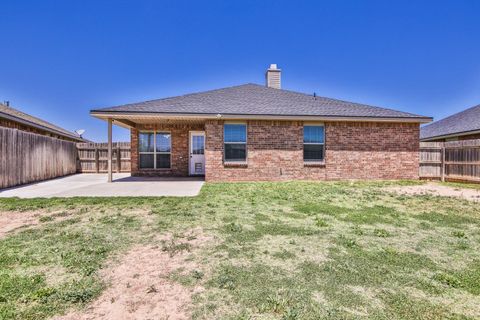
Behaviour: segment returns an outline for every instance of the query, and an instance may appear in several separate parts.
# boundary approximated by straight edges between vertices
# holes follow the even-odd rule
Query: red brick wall
[[[223,121],[208,121],[205,126],[206,132],[206,181],[241,181],[264,180],[286,180],[299,179],[326,180],[325,166],[304,166],[303,157],[303,122],[269,121],[249,121],[247,125],[247,166],[223,166]]]
[[[418,179],[419,124],[393,123],[332,122],[326,123],[326,150],[324,166],[306,166],[303,161],[303,122],[255,121],[248,121],[247,126],[247,165],[239,166],[225,166],[223,162],[223,121],[208,121],[205,126],[206,134],[206,181],[290,180],[295,179],[317,180],[336,179]]]
[[[190,130],[205,130],[206,134],[205,156],[206,160],[206,181],[213,181],[295,180],[388,179],[417,179],[419,163],[419,125],[404,123],[330,122],[325,123],[325,150],[325,165],[306,165],[303,160],[303,122],[293,121],[247,121],[247,165],[225,165],[223,161],[223,121],[209,120],[203,125],[145,125],[131,130],[132,153],[132,175],[143,175],[188,176],[189,139],[188,135]],[[140,130],[161,130],[170,131],[172,135],[172,169],[138,170],[138,131]]]
[[[137,128],[131,129],[131,163],[132,175],[139,176],[147,175],[162,176],[188,176],[189,150],[189,131],[199,130],[201,131],[205,130],[203,124],[199,125],[193,124],[185,124],[153,125],[138,125]],[[139,162],[138,151],[138,132],[142,130],[147,130],[167,131],[171,133],[171,141],[172,145],[171,156],[171,169],[139,169],[138,160]]]
[[[397,123],[334,122],[326,124],[326,157],[327,179],[418,179],[419,161],[419,124]]]

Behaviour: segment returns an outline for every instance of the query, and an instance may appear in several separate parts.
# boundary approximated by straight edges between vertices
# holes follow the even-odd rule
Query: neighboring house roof
[[[422,122],[430,122],[431,118],[400,111],[322,97],[280,89],[276,89],[256,84],[246,84],[237,86],[173,97],[92,110],[93,115],[122,113],[123,114],[137,113],[148,114],[157,114],[226,115],[275,116],[300,116],[329,117],[340,118],[344,117],[375,118],[395,118],[415,120]]]
[[[54,134],[72,139],[83,142],[85,140],[76,133],[71,132],[48,122],[43,120],[20,111],[16,109],[5,105],[0,103],[0,118],[4,118],[14,122],[16,122],[32,127],[49,132]]]
[[[443,119],[422,127],[420,136],[421,140],[437,138],[448,136],[464,135],[480,131],[480,104]]]

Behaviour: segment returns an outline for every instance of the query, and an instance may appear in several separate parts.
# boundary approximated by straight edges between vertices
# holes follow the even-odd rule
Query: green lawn
[[[214,240],[191,255],[198,269],[191,273],[173,272],[170,278],[184,286],[201,286],[206,289],[193,295],[190,308],[193,319],[472,319],[480,317],[480,204],[464,200],[429,196],[403,196],[385,192],[382,188],[388,185],[413,184],[417,182],[335,182],[319,183],[290,182],[274,183],[206,184],[197,198],[112,198],[38,199],[28,200],[0,199],[0,214],[15,211],[41,213],[40,224],[13,232],[0,240],[0,319],[38,319],[62,313],[71,307],[82,308],[100,294],[106,285],[98,274],[101,267],[134,245],[154,241],[160,234],[181,234],[198,226]]]

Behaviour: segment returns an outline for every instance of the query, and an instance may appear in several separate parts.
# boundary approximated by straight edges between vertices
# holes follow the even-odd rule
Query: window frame
[[[140,141],[140,134],[148,133],[153,134],[153,152],[140,152],[140,142],[137,147],[138,155],[138,168],[141,170],[171,170],[172,166],[172,136],[171,131],[167,130],[140,130],[138,133],[138,141]],[[170,137],[170,152],[166,152],[158,151],[157,153],[157,134],[168,134]],[[140,154],[153,154],[154,157],[153,162],[154,165],[153,168],[140,168]],[[168,168],[157,168],[157,154],[169,154],[169,164],[170,164]]]
[[[325,161],[325,145],[326,139],[325,124],[323,123],[304,123],[303,128],[302,147],[303,151],[303,159],[304,163],[310,164],[313,163],[319,163],[323,164]],[[305,142],[305,127],[323,127],[323,143],[311,142]],[[305,159],[305,145],[321,145],[322,147],[322,159]]]
[[[230,163],[243,164],[247,163],[248,155],[248,124],[245,122],[232,122],[228,121],[230,122],[224,122],[223,125],[223,159],[224,163]],[[245,127],[245,142],[225,142],[225,127],[228,125],[244,125]],[[245,159],[243,160],[227,160],[226,157],[226,150],[225,145],[228,144],[234,144],[245,145]]]

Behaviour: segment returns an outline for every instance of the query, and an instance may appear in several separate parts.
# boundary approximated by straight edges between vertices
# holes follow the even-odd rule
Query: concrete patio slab
[[[6,189],[0,190],[0,197],[9,197],[30,198],[43,197],[47,198],[56,197],[123,197],[130,196],[134,197],[143,196],[194,196],[198,195],[204,182],[202,178],[171,178],[149,177],[131,177],[130,174],[121,173],[112,175],[114,180],[112,183],[107,183],[107,174],[78,174]]]

